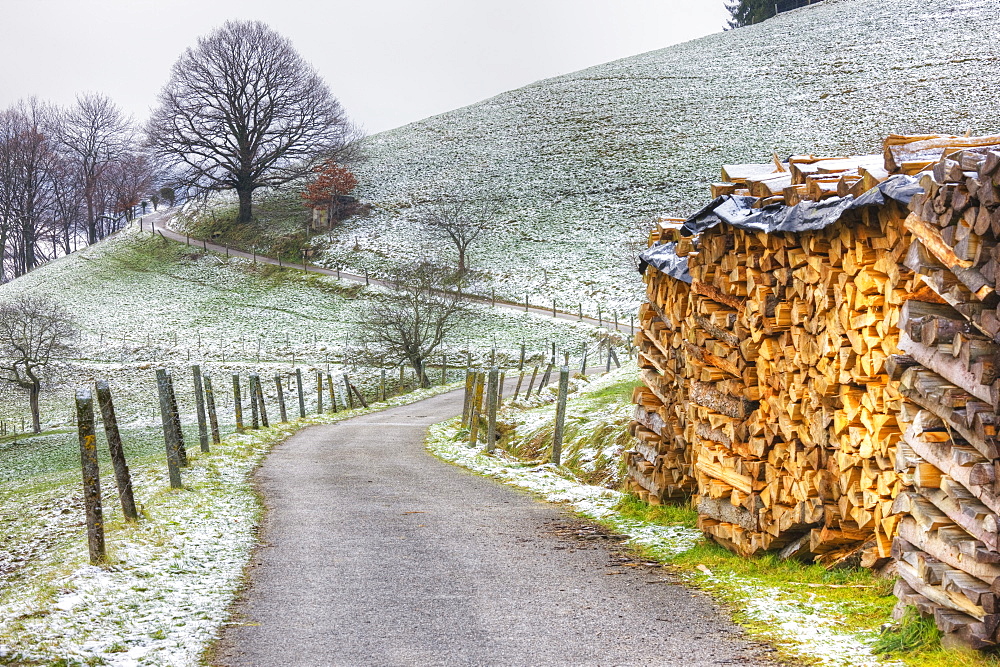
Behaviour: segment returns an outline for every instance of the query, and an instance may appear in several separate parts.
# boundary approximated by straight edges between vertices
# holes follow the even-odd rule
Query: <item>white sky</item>
[[[299,52],[319,70],[352,119],[372,134],[469,104],[541,79],[696,38],[721,30],[726,17],[722,0],[506,0],[499,2],[472,0],[25,0],[0,0],[0,109],[31,95],[60,104],[70,104],[78,92],[91,91],[108,95],[139,121],[145,119],[172,65],[184,49],[228,19],[260,19],[291,40]]]

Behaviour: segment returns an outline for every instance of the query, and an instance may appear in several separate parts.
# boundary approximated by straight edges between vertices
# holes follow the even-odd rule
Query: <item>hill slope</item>
[[[472,249],[472,264],[495,275],[497,292],[519,300],[529,291],[540,304],[554,297],[574,308],[577,301],[626,309],[636,302],[641,286],[628,264],[624,243],[654,215],[688,215],[708,199],[707,183],[718,179],[721,164],[768,160],[773,152],[845,154],[878,152],[887,133],[991,133],[997,131],[997,103],[987,92],[1000,75],[993,31],[1000,17],[994,0],[827,0],[755,25],[545,80],[445,114],[370,137],[367,141],[368,162],[359,169],[362,197],[376,205],[372,217],[349,222],[332,236],[327,263],[377,270],[420,254],[451,258],[448,247],[420,236],[410,220],[409,198],[428,199],[440,188],[462,187],[477,196],[501,196],[505,222],[496,236]]]

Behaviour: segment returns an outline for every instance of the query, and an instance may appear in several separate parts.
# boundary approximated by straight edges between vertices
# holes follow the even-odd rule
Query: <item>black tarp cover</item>
[[[894,175],[857,198],[852,196],[831,198],[817,202],[808,201],[792,206],[777,204],[757,209],[751,208],[757,198],[729,195],[719,197],[689,218],[679,230],[683,236],[696,235],[723,223],[742,229],[767,233],[816,231],[835,223],[848,211],[869,206],[884,205],[888,198],[907,205],[914,195],[923,192],[915,176]],[[675,256],[676,244],[671,242],[654,246],[640,254],[640,272],[644,272],[648,264],[673,277],[691,283],[691,278],[687,268],[687,259]]]

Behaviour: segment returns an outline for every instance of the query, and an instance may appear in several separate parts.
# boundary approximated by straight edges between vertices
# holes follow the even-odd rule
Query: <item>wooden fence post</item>
[[[175,439],[180,465],[183,467],[187,467],[189,463],[182,432],[180,416],[171,374],[167,371],[166,376],[167,387],[172,419],[172,423],[175,435]]]
[[[470,418],[470,446],[474,446],[478,444],[478,434],[484,389],[485,373],[481,371],[476,373],[476,380],[475,389],[472,402]]]
[[[197,418],[198,422],[200,450],[205,453],[210,451],[209,442],[208,426],[207,422],[201,370],[199,365],[192,366],[196,404]]]
[[[259,406],[259,411],[262,428],[268,428],[269,424],[263,392],[261,380],[259,374],[253,374],[254,391],[257,402]]]
[[[441,385],[443,386],[447,384],[447,355],[442,353],[441,376]]]
[[[257,386],[259,377],[256,374],[250,373],[248,383],[248,392],[250,400],[251,410],[251,428],[258,431],[260,427],[259,412],[259,407],[257,399]]]
[[[492,367],[489,371],[488,379],[487,400],[487,439],[485,451],[490,454],[495,448],[496,440],[496,417],[499,392],[498,383],[498,376],[499,372],[497,367]]]
[[[470,410],[472,396],[474,389],[474,374],[471,368],[467,368],[463,404],[462,419],[461,423],[463,427],[468,427],[470,424],[469,414]]]
[[[232,376],[234,399],[234,407],[237,433],[243,433],[245,429],[243,421],[242,399],[239,376],[239,373],[233,373]]]
[[[568,388],[569,370],[567,366],[563,366],[560,370],[560,375],[558,389],[557,407],[556,410],[551,459],[552,463],[557,466],[561,464],[561,452],[564,433],[564,429],[566,413]]]
[[[212,443],[216,445],[221,444],[221,439],[213,387],[211,377],[206,374],[203,378],[205,393],[206,405],[208,414],[211,433]]]
[[[369,405],[364,397],[354,384],[349,384],[350,389],[356,396],[361,404],[363,408],[368,408]]]
[[[529,399],[537,376],[539,368],[539,366],[535,365],[530,379],[528,387],[525,394],[525,400]]]
[[[317,407],[316,411],[318,415],[323,413],[323,379],[321,371],[317,371]]]
[[[505,378],[506,372],[502,371],[499,376],[497,399],[498,406],[502,405],[503,399],[503,395]]]
[[[89,556],[91,564],[98,564],[105,555],[105,544],[98,461],[96,447],[96,437],[94,421],[93,399],[90,390],[79,390],[76,395],[76,405],[81,461]]]
[[[100,408],[102,416],[111,459],[114,469],[116,482],[124,516],[128,520],[134,521],[138,519],[134,498],[130,473],[125,456],[108,382],[102,380],[96,382],[96,395]]]
[[[518,380],[515,389],[514,393],[511,400],[516,401],[521,389],[525,373],[522,365],[522,369],[520,370]]]
[[[380,379],[381,399],[383,402],[387,401],[386,371],[385,369],[381,369],[380,374]]]
[[[333,373],[327,373],[326,380],[326,385],[330,392],[330,401],[333,405],[333,411],[335,412],[339,409],[337,406],[337,393],[335,388],[336,386],[333,381]],[[346,408],[348,403],[341,398],[341,404]]]
[[[584,350],[582,355],[581,370],[581,374],[586,374],[588,358],[588,354],[589,350],[587,349],[585,344]]]
[[[176,440],[176,434],[173,427],[171,407],[168,386],[168,379],[165,368],[156,369],[157,386],[159,398],[162,424],[164,433],[168,470],[171,488],[182,488],[180,473],[180,460]]]
[[[276,374],[274,378],[276,385],[278,402],[279,406],[280,421],[285,424],[288,420],[287,417],[285,400],[281,378],[280,374]]]
[[[302,375],[301,369],[297,368],[295,370],[298,403],[300,418],[304,419],[306,416],[305,401],[303,388]]]
[[[344,372],[343,377],[347,398],[347,403],[348,409],[353,410],[355,407],[354,402],[354,398],[351,392],[351,386],[348,374]]]
[[[536,391],[536,395],[538,395],[543,387],[548,385],[551,377],[551,373],[554,367],[554,362],[550,362],[547,366],[541,381]]]

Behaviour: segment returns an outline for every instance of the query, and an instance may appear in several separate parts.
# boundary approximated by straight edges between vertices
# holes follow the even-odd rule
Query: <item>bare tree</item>
[[[229,21],[186,51],[174,65],[169,80],[159,95],[159,104],[146,127],[150,143],[157,155],[178,171],[178,183],[205,190],[235,190],[239,199],[238,223],[250,222],[252,214],[252,193],[258,188],[279,185],[307,174],[324,159],[335,158],[343,162],[343,154],[357,133],[322,78],[296,51],[290,42],[262,22]]]
[[[400,284],[397,290],[375,294],[361,312],[357,331],[372,357],[410,365],[425,388],[431,385],[425,371],[428,361],[450,333],[460,324],[467,313],[467,308],[457,288],[449,289],[447,285],[448,270],[425,262],[400,274]]]
[[[55,302],[43,297],[31,296],[21,296],[0,306],[0,379],[27,390],[32,414],[33,433],[41,432],[39,400],[43,376],[53,360],[70,349],[70,342],[74,329],[67,312]]]
[[[102,238],[101,222],[109,213],[109,203],[101,197],[107,190],[104,181],[110,167],[119,161],[134,140],[132,123],[112,100],[100,94],[86,94],[78,96],[76,104],[62,114],[59,124],[60,141],[68,157],[75,163],[81,182],[85,207],[85,224],[88,245],[95,243]]]
[[[55,192],[60,160],[50,133],[54,114],[51,108],[34,98],[19,103],[0,113],[0,244],[11,261],[5,266],[0,265],[0,272],[13,277],[26,273],[46,259],[41,245],[55,224]]]
[[[452,244],[458,253],[458,274],[463,277],[468,271],[467,253],[471,245],[496,226],[498,215],[498,207],[495,202],[488,200],[476,200],[461,195],[451,198],[443,197],[431,204],[424,205],[418,212],[418,221],[431,234]]]

